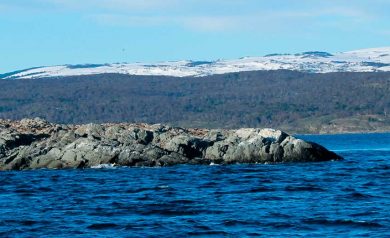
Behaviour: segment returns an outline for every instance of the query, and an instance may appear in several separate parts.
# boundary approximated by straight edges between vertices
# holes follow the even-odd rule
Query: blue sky
[[[386,0],[264,0],[0,0],[0,73],[37,66],[65,64],[129,62],[150,62],[185,59],[202,60],[213,60],[221,58],[238,58],[244,56],[257,56],[273,53],[293,53],[314,50],[336,52],[364,48],[390,46],[390,1]]]

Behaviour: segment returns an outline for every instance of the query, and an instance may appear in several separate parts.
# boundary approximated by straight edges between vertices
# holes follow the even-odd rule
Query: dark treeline
[[[113,74],[20,80],[0,80],[0,118],[18,119],[26,117],[41,117],[53,122],[64,123],[113,122],[133,122],[168,123],[179,126],[236,128],[241,127],[277,127],[281,125],[291,124],[306,118],[317,118],[327,116],[338,118],[370,114],[386,116],[390,111],[390,73],[339,73],[315,74],[287,71],[257,71],[226,74],[198,78],[190,77],[186,78],[139,76]]]

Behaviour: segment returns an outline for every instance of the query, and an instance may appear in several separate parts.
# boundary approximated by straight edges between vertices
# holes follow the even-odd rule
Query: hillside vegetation
[[[199,78],[193,77],[182,78],[155,76],[135,76],[112,74],[17,80],[0,80],[0,118],[19,119],[26,117],[41,117],[53,122],[62,123],[120,122],[168,123],[177,126],[217,128],[258,127],[272,127],[286,130],[295,133],[324,133],[370,131],[390,131],[390,73],[339,73],[315,74],[292,71],[255,71],[208,76]]]

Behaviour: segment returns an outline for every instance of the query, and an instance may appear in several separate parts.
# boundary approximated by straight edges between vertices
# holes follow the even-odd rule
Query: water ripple
[[[101,166],[97,169],[75,170],[43,170],[0,173],[0,237],[129,237],[170,237],[174,236],[183,237],[191,236],[210,237],[243,237],[276,236],[283,237],[316,236],[339,237],[367,236],[390,237],[390,154],[387,146],[390,145],[390,134],[385,134],[358,136],[359,140],[355,139],[356,135],[330,136],[312,136],[308,139],[338,150],[345,157],[345,161],[334,162],[262,165],[196,166],[183,165],[165,168],[117,168]],[[350,138],[354,142],[349,148],[345,138]],[[373,141],[381,143],[377,146]]]

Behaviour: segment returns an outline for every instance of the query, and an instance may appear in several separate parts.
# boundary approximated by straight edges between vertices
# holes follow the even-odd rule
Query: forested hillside
[[[293,132],[303,133],[359,131],[384,131],[390,129],[390,73],[340,73],[314,74],[291,71],[256,71],[199,77],[176,78],[170,77],[133,76],[116,74],[103,74],[99,75],[17,80],[0,80],[0,118],[19,119],[25,117],[41,117],[53,122],[68,123],[111,122],[133,122],[166,123],[179,126],[216,128],[259,127],[274,127]]]

